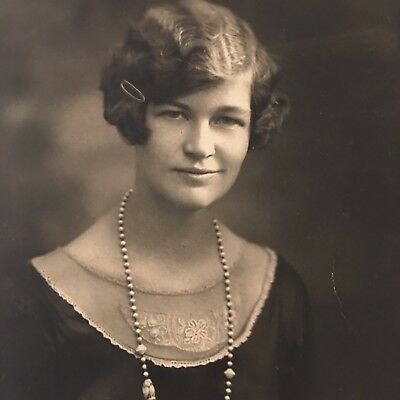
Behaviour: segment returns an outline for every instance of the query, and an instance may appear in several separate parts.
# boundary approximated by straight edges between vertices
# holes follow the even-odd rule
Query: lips
[[[219,170],[215,170],[203,168],[196,168],[191,167],[187,168],[175,168],[174,170],[178,172],[196,175],[207,175],[214,174],[220,172]]]

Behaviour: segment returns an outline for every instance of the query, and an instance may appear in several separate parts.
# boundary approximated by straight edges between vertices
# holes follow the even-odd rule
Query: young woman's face
[[[189,95],[179,97],[170,103],[162,104],[148,104],[146,112],[146,123],[151,132],[146,145],[137,146],[137,169],[136,186],[150,195],[178,206],[195,210],[206,207],[225,194],[235,181],[248,149],[250,122],[251,71],[247,71],[217,85]]]

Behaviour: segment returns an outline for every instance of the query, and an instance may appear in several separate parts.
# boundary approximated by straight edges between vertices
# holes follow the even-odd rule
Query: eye
[[[187,119],[187,117],[185,113],[181,111],[177,110],[165,110],[161,112],[157,115],[164,117],[175,120]]]
[[[234,127],[236,126],[241,127],[245,127],[246,125],[245,121],[244,121],[241,119],[229,116],[220,116],[215,119],[215,123],[218,125],[228,127]]]

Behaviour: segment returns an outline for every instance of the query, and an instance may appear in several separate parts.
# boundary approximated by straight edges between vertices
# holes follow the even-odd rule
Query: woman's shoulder
[[[305,285],[301,276],[293,265],[287,261],[285,257],[270,246],[250,241],[230,231],[239,239],[237,239],[241,244],[240,259],[238,260],[235,273],[239,276],[239,280],[243,282],[250,282],[249,287],[249,294],[252,292],[258,292],[261,297],[263,293],[268,292],[268,298],[272,296],[276,298],[280,298],[282,302],[289,305],[293,303],[303,302],[307,295]]]
[[[269,245],[249,240],[242,236],[234,232],[225,226],[225,228],[229,233],[231,235],[236,238],[236,242],[240,244],[241,249],[240,254],[240,261],[244,268],[253,270],[258,267],[262,270],[273,270],[274,279],[278,285],[290,290],[301,291],[305,290],[304,283],[296,268],[292,263],[288,262],[284,255],[277,251]]]
[[[289,298],[294,298],[298,300],[306,297],[306,287],[304,282],[301,276],[295,267],[285,259],[282,255],[278,255],[277,267],[275,280],[277,289],[282,293],[283,297]]]
[[[115,211],[111,210],[96,221],[85,230],[69,242],[47,253],[33,258],[30,262],[38,272],[49,281],[53,279],[58,280],[76,279],[78,271],[77,266],[85,266],[87,271],[92,272],[96,275],[118,281],[124,282],[124,275],[122,269],[116,269],[114,265],[119,265],[120,261],[119,244],[115,232],[111,231],[111,227],[114,227],[112,219]]]

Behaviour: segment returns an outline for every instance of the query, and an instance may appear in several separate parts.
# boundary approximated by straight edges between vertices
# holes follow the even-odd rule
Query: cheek
[[[144,150],[145,156],[149,163],[160,164],[171,161],[172,159],[177,153],[179,145],[176,135],[172,135],[167,132],[158,132],[155,134],[150,134],[149,139]]]
[[[149,130],[149,138],[147,143],[149,148],[153,153],[157,153],[161,154],[165,153],[169,153],[173,154],[181,146],[182,142],[182,125],[175,123],[170,123],[163,121],[152,121],[152,124],[148,124]]]
[[[227,160],[232,167],[239,170],[247,154],[248,148],[248,137],[242,137],[230,143],[226,148],[226,154]]]

